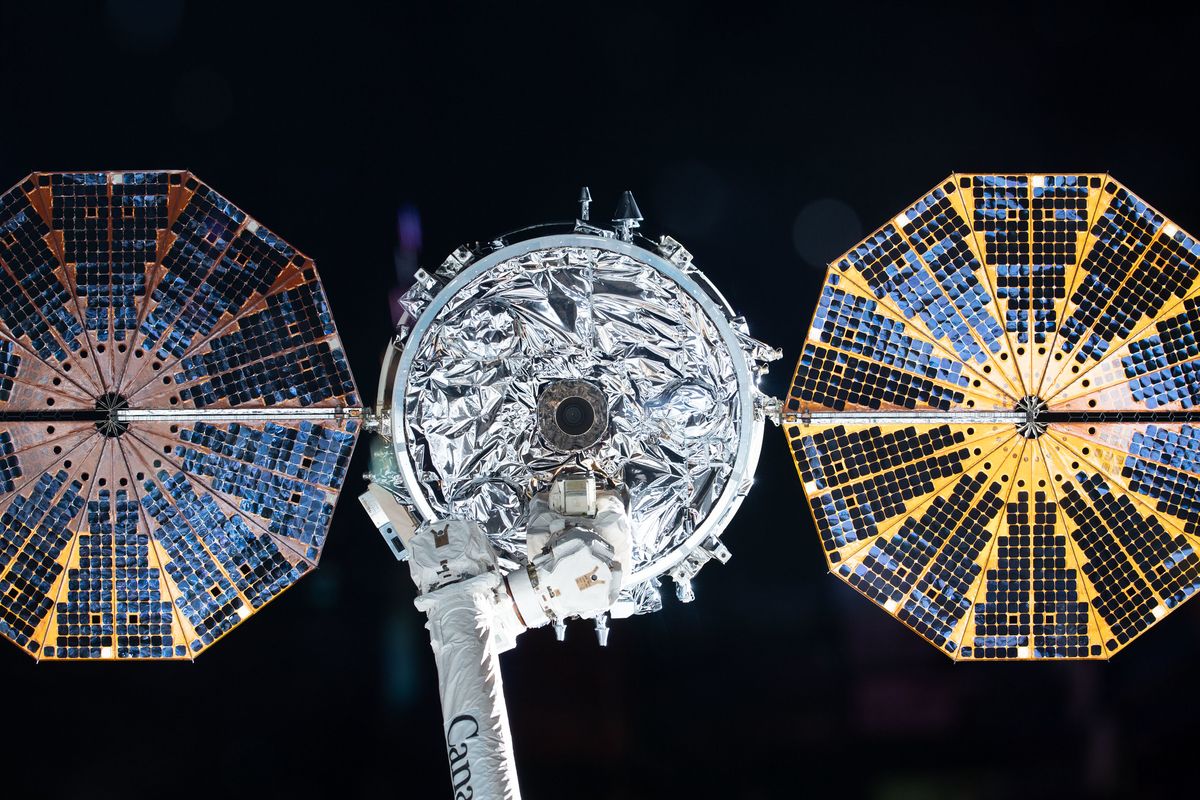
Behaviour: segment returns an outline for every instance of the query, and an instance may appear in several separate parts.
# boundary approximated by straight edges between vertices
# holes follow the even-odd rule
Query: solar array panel
[[[830,265],[784,409],[785,429],[831,571],[949,656],[963,660],[1108,658],[1189,598],[1200,585],[1200,414],[1192,415],[1200,396],[1200,243],[1108,175],[955,175],[951,176]]]
[[[0,633],[38,659],[190,659],[284,591],[317,564],[358,431],[359,399],[314,263],[188,172],[36,173],[0,197]]]

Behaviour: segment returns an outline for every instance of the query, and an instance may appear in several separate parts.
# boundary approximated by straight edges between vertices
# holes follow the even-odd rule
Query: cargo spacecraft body
[[[432,274],[422,272],[402,301],[404,319],[384,360],[369,488],[361,500],[398,558],[410,561],[438,661],[448,751],[455,790],[479,797],[516,797],[517,791],[497,657],[527,628],[553,625],[561,639],[571,618],[592,619],[601,645],[607,642],[609,618],[658,611],[660,578],[669,575],[681,600],[692,600],[691,579],[708,560],[730,557],[719,536],[750,488],[769,405],[756,380],[778,353],[750,337],[747,326],[697,268],[685,248],[668,236],[653,242],[635,234],[641,216],[631,194],[626,193],[609,228],[591,222],[586,189],[577,221],[560,226],[543,226],[456,251]]]

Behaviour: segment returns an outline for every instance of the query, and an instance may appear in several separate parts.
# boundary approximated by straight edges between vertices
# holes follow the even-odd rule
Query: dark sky
[[[63,6],[26,2],[0,5],[0,185],[12,185],[33,169],[188,168],[318,262],[362,393],[374,396],[379,355],[391,329],[386,296],[396,284],[397,212],[412,206],[422,219],[422,264],[435,265],[459,243],[572,214],[579,185],[589,184],[602,218],[624,189],[634,190],[651,231],[675,234],[761,337],[786,351],[765,388],[783,393],[826,262],[952,171],[1110,171],[1187,229],[1200,230],[1195,115],[1197,18],[1164,11],[1133,17],[1144,4],[963,3],[935,12],[906,3],[667,6],[616,3],[523,5],[295,3],[282,5],[160,2]],[[524,793],[529,800],[704,797],[757,800],[829,791],[852,798],[1163,795],[1192,771],[1200,607],[1186,607],[1107,664],[955,665],[828,574],[781,434],[768,428],[756,487],[724,536],[735,558],[700,574],[695,603],[615,624],[606,651],[582,623],[558,646],[549,630],[529,632],[503,662]],[[434,667],[406,569],[392,560],[355,501],[366,448],[361,446],[319,570],[192,665],[35,665],[14,647],[0,649],[3,782],[43,797],[304,796],[439,798],[448,795]]]

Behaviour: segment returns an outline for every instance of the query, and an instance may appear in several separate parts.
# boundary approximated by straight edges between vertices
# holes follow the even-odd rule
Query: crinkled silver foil
[[[740,424],[735,365],[717,328],[698,304],[672,280],[651,267],[623,254],[583,247],[559,247],[537,251],[499,263],[456,293],[418,344],[404,392],[405,441],[425,498],[440,516],[468,516],[483,525],[500,552],[516,562],[525,562],[525,513],[531,496],[546,487],[559,467],[581,461],[629,488],[633,529],[633,570],[648,566],[680,544],[707,515],[725,487],[737,454]],[[610,433],[582,453],[566,455],[550,449],[538,432],[535,410],[539,394],[549,382],[566,378],[586,378],[603,388],[610,406]]]

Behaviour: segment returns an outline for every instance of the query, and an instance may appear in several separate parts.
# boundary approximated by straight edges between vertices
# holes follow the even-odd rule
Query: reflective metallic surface
[[[404,299],[415,321],[392,372],[390,428],[403,485],[396,490],[423,519],[465,514],[483,525],[500,551],[517,564],[524,561],[528,503],[563,467],[583,463],[629,491],[634,528],[631,587],[673,568],[704,540],[719,534],[747,490],[757,458],[763,419],[756,407],[755,371],[761,346],[737,330],[723,301],[685,261],[682,269],[656,252],[605,236],[580,233],[534,239],[503,247],[455,273],[444,289],[419,282]],[[539,401],[550,388],[589,382],[605,404],[604,432],[595,443],[568,447],[547,437],[539,421]],[[653,610],[644,587],[634,587],[639,610]]]
[[[562,379],[550,383],[540,394],[537,405],[538,430],[544,440],[553,447],[562,452],[570,452],[584,449],[594,444],[608,433],[609,421],[608,409],[609,401],[600,388],[590,381],[575,379]]]

